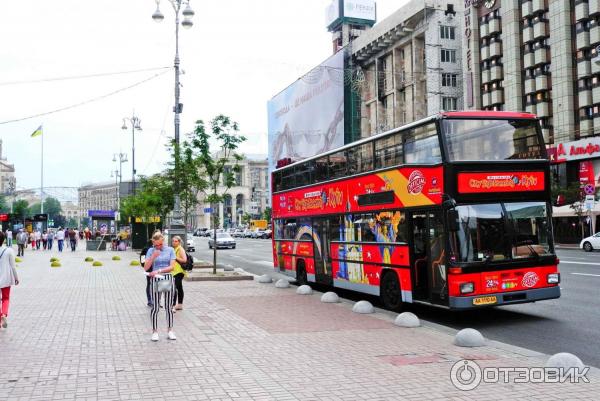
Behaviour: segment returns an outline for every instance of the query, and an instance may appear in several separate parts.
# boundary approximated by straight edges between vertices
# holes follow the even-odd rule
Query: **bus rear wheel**
[[[297,265],[296,274],[296,280],[298,285],[304,285],[308,283],[307,278],[307,274],[305,266],[303,261],[299,261]]]
[[[401,290],[396,273],[392,271],[384,275],[381,282],[380,289],[380,296],[383,303],[386,308],[390,310],[397,311],[401,311],[403,306],[401,294]]]

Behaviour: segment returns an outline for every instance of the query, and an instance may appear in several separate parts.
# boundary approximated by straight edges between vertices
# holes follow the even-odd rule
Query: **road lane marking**
[[[275,266],[274,265],[273,261],[257,261],[252,263],[263,265],[266,265],[271,267]]]
[[[600,277],[600,274],[595,274],[579,273],[570,273],[574,275],[589,276]]]
[[[593,265],[600,266],[600,263],[586,262],[569,261],[569,260],[560,259],[560,264],[564,263],[565,264],[574,264],[589,265]]]

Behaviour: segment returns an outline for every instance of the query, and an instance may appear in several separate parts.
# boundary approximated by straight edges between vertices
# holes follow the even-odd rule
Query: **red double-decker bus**
[[[560,297],[558,260],[554,252],[551,217],[549,164],[538,120],[534,115],[525,113],[472,111],[468,112],[445,112],[298,162],[282,161],[272,175],[273,251],[275,268],[302,283],[318,283],[379,296],[387,308],[399,311],[404,303],[423,303],[455,309],[468,309],[486,306],[523,303]]]

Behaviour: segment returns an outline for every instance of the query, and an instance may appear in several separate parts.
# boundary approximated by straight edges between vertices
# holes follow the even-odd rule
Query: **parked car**
[[[188,252],[195,252],[195,243],[193,238],[191,237],[193,236],[188,236],[187,239],[187,247],[186,247]]]
[[[251,238],[252,236],[252,231],[248,229],[245,229],[243,232],[243,238]]]
[[[587,252],[591,252],[591,251],[600,249],[600,232],[585,238],[580,242],[580,249],[582,249],[586,251]]]
[[[259,228],[257,228],[251,232],[251,238],[263,238],[264,232],[264,230]]]
[[[272,237],[272,230],[268,228],[263,232],[263,236],[262,238],[268,239]]]
[[[236,229],[233,233],[232,236],[235,237],[239,238],[243,237],[244,231],[240,229]]]
[[[208,230],[208,228],[199,228],[194,232],[194,236],[196,236],[200,237],[205,236],[205,234]]]
[[[223,232],[221,233],[217,233],[216,238],[216,248],[227,248],[236,249],[236,242],[234,238],[228,233]],[[215,245],[215,241],[213,236],[208,240],[209,249],[212,249]]]

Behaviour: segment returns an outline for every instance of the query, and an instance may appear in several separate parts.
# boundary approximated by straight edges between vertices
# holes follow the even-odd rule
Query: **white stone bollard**
[[[454,344],[458,346],[465,347],[479,347],[485,345],[485,340],[481,333],[477,330],[471,328],[467,328],[459,331],[456,335],[454,340]]]
[[[288,280],[284,279],[280,279],[275,283],[275,287],[278,288],[288,288],[290,285]]]
[[[302,285],[297,288],[296,293],[300,295],[309,295],[313,293],[312,288],[308,285]]]
[[[395,320],[394,324],[401,327],[410,328],[420,327],[420,321],[418,317],[413,313],[409,312],[404,312],[399,314]]]
[[[367,314],[374,313],[374,309],[373,306],[370,302],[363,300],[362,300],[354,304],[352,310],[353,312],[363,314]]]
[[[336,303],[340,302],[339,297],[335,292],[327,292],[323,294],[321,298],[321,302],[328,303]]]
[[[546,363],[546,367],[559,368],[567,369],[572,368],[576,368],[583,369],[585,366],[579,358],[572,353],[558,353],[551,356]]]
[[[257,281],[260,283],[272,283],[273,280],[272,279],[269,275],[265,274],[265,275],[260,276]]]

